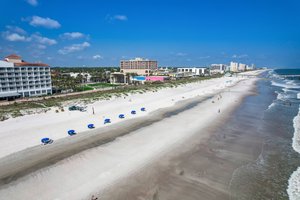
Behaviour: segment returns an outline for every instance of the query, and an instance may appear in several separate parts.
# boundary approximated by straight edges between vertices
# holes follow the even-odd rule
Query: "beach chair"
[[[111,123],[111,120],[108,118],[104,120],[104,124]]]
[[[121,119],[125,118],[125,115],[124,114],[120,114],[119,117]]]
[[[137,113],[135,112],[137,111],[133,110],[132,109],[131,114],[135,115]]]
[[[94,124],[88,124],[87,128],[88,127],[90,129],[91,129],[95,128]]]
[[[75,135],[76,134],[75,130],[68,130],[68,134],[71,136]]]
[[[41,141],[43,145],[44,143],[44,145],[53,143],[53,140],[49,138],[42,138]]]
[[[145,112],[147,110],[143,107],[142,106],[141,111]]]

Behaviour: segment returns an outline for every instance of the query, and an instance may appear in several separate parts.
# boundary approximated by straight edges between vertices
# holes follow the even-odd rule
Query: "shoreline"
[[[187,118],[182,116],[190,116],[191,114],[190,115],[184,114],[186,113],[192,112],[192,113],[196,110],[201,108],[201,110],[205,109],[208,111],[202,111],[208,114],[204,120],[206,120],[209,125],[209,119],[214,119],[216,114],[218,117],[217,109],[219,108],[215,108],[215,113],[211,113],[211,108],[216,107],[213,103],[212,104],[210,99],[208,98],[210,100],[205,100],[197,106],[189,110],[181,112],[175,114],[175,116],[168,117],[164,116],[162,120],[151,125],[142,128],[142,130],[138,130],[134,131],[129,135],[127,135],[113,142],[107,144],[102,147],[100,145],[100,149],[103,148],[107,148],[111,145],[117,145],[117,143],[132,137],[135,137],[137,134],[134,132],[141,132],[140,134],[144,133],[146,129],[147,131],[147,127],[165,126],[167,125],[165,121],[172,120],[172,118],[176,118],[179,117],[179,119],[183,119]],[[248,79],[241,82],[234,86],[229,89],[231,91],[223,91],[223,93],[228,93],[229,95],[230,96],[225,95],[224,100],[225,99],[226,103],[224,102],[222,104],[221,112],[222,116],[225,115],[226,110],[233,110],[237,106],[237,102],[232,102],[229,97],[233,94],[236,101],[241,100],[243,99],[241,98],[250,94],[244,91],[241,91],[238,93],[234,93],[234,88],[239,87],[237,86],[244,87],[242,86],[249,88],[243,84],[241,84],[247,81],[254,82],[253,78],[252,80]],[[169,144],[168,148],[163,146],[159,147],[162,148],[166,148],[169,149],[165,151],[170,151],[171,147],[175,145],[177,143],[182,143],[182,139],[187,138],[183,140],[185,140],[194,135],[196,130],[200,127],[204,128],[204,125],[194,124],[193,123],[189,125],[193,127],[191,132],[188,132],[187,136],[182,136],[182,135],[179,131],[176,135],[172,136],[175,139],[174,142]],[[47,171],[53,169],[53,170],[57,167],[63,167],[60,165],[63,165],[64,161],[63,160],[61,161],[52,163],[50,163],[55,165],[47,167],[46,166]],[[69,157],[67,160],[72,160],[74,159],[77,160],[73,157],[77,157],[81,154],[84,154],[90,152],[88,151],[92,151],[98,148],[92,148],[94,149],[83,151],[85,152],[80,153],[77,155]],[[3,188],[0,191],[1,194],[1,191],[5,193],[5,188],[9,187],[7,188],[13,187],[15,181],[11,182],[13,183],[7,185]],[[31,177],[30,173],[21,179],[20,181],[25,181],[25,183],[27,179]],[[148,152],[148,153],[150,157],[154,156],[153,152],[152,151]],[[152,158],[158,157],[162,152],[162,151],[158,149],[159,153],[159,155],[154,155],[156,156]],[[41,169],[36,172],[33,173],[40,173],[44,170],[42,169]],[[143,163],[145,161],[139,160],[135,161]],[[209,133],[205,133],[207,134],[202,135],[203,137],[209,135]],[[165,138],[165,142],[169,141],[170,143],[169,139]],[[47,155],[46,158],[44,155],[43,159],[47,159]],[[151,159],[149,157],[148,163],[149,163]],[[52,147],[54,146],[50,146],[46,148],[50,148],[49,149]],[[107,127],[108,129],[113,127],[112,125],[111,127]],[[163,130],[165,131],[168,129],[164,128]],[[215,96],[216,103],[218,103]],[[208,105],[208,108],[204,107]],[[119,124],[115,124],[116,127]],[[29,188],[29,185],[25,186]],[[154,138],[151,136],[152,139],[156,139]],[[138,166],[140,165],[136,165],[135,168]],[[240,96],[236,97],[239,94]],[[157,134],[161,134],[159,133],[154,133]],[[147,137],[150,137],[149,134]],[[173,121],[173,125],[175,125]],[[174,130],[175,132],[178,130]],[[137,119],[134,120],[138,120],[138,117]],[[162,135],[159,136],[162,137]],[[6,168],[9,169],[9,167]],[[223,99],[221,100],[224,101]],[[161,124],[163,125],[158,125]],[[141,159],[143,158],[138,158]]]
[[[129,175],[121,181],[102,191],[95,192],[99,198],[106,200],[113,199],[117,200],[130,199],[166,199],[170,200],[179,199],[191,200],[198,199],[208,200],[223,199],[231,199],[229,182],[231,182],[233,174],[228,176],[222,174],[227,172],[228,168],[231,164],[226,164],[224,171],[220,174],[219,170],[215,169],[214,165],[224,164],[223,157],[220,162],[216,160],[218,156],[213,154],[220,153],[229,157],[238,156],[243,162],[234,165],[238,167],[242,166],[245,161],[250,163],[255,161],[261,150],[252,155],[248,155],[247,151],[251,151],[251,148],[243,149],[242,145],[249,145],[247,139],[240,145],[242,152],[230,155],[233,152],[229,151],[219,152],[219,140],[223,140],[225,135],[218,132],[236,110],[241,105],[245,98],[256,94],[255,88],[257,80],[252,84],[252,89],[248,88],[243,95],[238,97],[238,101],[235,101],[235,105],[224,111],[221,117],[215,120],[213,124],[211,123],[203,127],[202,131],[207,133],[204,135],[195,134],[185,140],[180,142],[167,151],[161,154],[150,163],[134,173]],[[216,177],[212,180],[202,178],[211,173],[210,170]],[[225,138],[230,140],[235,137],[229,134]],[[121,188],[121,192],[116,194],[114,193]],[[215,178],[223,180],[220,183]],[[146,186],[139,184],[147,182]],[[225,91],[221,94],[233,92]],[[244,155],[248,158],[243,159]],[[214,144],[209,145],[211,142]],[[232,169],[236,169],[234,166]]]
[[[287,192],[291,200],[297,199],[300,195],[300,189],[299,191],[300,182],[299,184],[300,171],[300,167],[298,167],[290,176],[289,180],[288,181],[288,185]],[[294,134],[292,140],[292,146],[295,152],[300,153],[299,143],[300,133],[300,106],[297,114],[294,118],[293,120]]]

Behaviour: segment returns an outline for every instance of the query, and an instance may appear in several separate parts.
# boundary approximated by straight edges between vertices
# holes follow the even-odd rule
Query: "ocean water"
[[[262,80],[257,83],[257,91],[258,95],[247,98],[242,108],[242,112],[251,112],[256,114],[250,117],[260,120],[255,121],[256,129],[251,130],[262,142],[261,152],[255,162],[247,163],[236,170],[232,180],[231,191],[233,199],[283,199],[300,200],[300,107],[300,69],[281,69],[279,70],[270,70],[262,75]]]
[[[294,104],[295,111],[298,111],[296,115],[291,114],[288,118],[292,117],[293,126],[293,130],[292,145],[294,151],[300,154],[300,106],[299,108],[300,100],[300,69],[292,69],[294,70],[288,69],[290,70],[278,70],[270,71],[269,75],[270,75],[272,79],[272,85],[278,87],[276,91],[278,93],[277,100],[278,103]],[[289,178],[287,191],[289,199],[293,200],[300,199],[300,166],[298,166],[297,170],[294,171]]]

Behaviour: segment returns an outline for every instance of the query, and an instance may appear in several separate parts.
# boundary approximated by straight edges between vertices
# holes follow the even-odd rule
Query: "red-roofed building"
[[[0,99],[6,99],[15,98],[20,96],[23,97],[40,96],[50,94],[52,94],[50,66],[46,64],[37,62],[38,63],[33,63],[24,61],[20,56],[14,54],[7,56],[4,60],[0,61]]]

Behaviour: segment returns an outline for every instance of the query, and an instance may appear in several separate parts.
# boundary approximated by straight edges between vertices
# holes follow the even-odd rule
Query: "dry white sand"
[[[33,146],[40,145],[41,138],[48,137],[54,140],[54,141],[61,138],[69,137],[67,133],[68,130],[73,129],[78,133],[88,130],[87,124],[91,123],[95,124],[96,128],[100,128],[106,126],[103,122],[105,118],[110,118],[113,122],[109,125],[128,119],[139,117],[161,108],[172,106],[177,102],[180,101],[198,96],[203,96],[209,94],[213,94],[220,90],[233,85],[244,78],[240,77],[226,77],[222,78],[212,79],[180,86],[176,88],[170,88],[162,89],[156,92],[149,92],[142,94],[133,94],[126,97],[115,97],[110,100],[106,100],[98,101],[92,104],[87,105],[87,112],[72,111],[68,111],[68,107],[64,108],[65,112],[55,113],[55,109],[46,113],[36,114],[19,117],[0,122],[0,158],[6,156],[15,152],[20,151]],[[125,114],[126,119],[119,119],[118,114]],[[148,112],[141,112],[140,107],[145,107]],[[134,115],[130,114],[131,110],[136,110],[138,114]],[[95,115],[92,114],[92,107],[95,111]]]
[[[201,132],[201,129],[215,121],[222,113],[233,109],[244,96],[248,89],[256,79],[249,79],[238,84],[232,88],[233,92],[228,92],[223,94],[221,99],[217,100],[218,96],[213,99],[215,103],[211,99],[204,102],[191,109],[182,112],[174,116],[162,120],[133,132],[112,142],[80,153],[63,160],[49,167],[39,170],[0,188],[0,198],[11,199],[87,199],[92,195],[113,185],[120,179],[129,175],[149,163],[153,162],[166,152],[178,147],[193,135],[200,134],[206,137],[209,133]],[[177,101],[182,100],[182,96],[189,98],[209,93],[212,94],[227,86],[227,81],[232,79],[233,83],[238,81],[238,78],[221,78],[200,83],[196,83],[175,89],[165,89],[156,93],[137,95],[131,95],[131,103],[123,99],[117,99],[105,102],[98,102],[93,105],[96,109],[97,115],[93,117],[90,113],[77,113],[45,114],[39,115],[38,119],[34,122],[30,122],[38,116],[28,116],[3,122],[6,131],[2,132],[2,123],[1,126],[1,155],[3,156],[30,146],[37,145],[41,136],[49,136],[55,139],[65,137],[67,128],[71,126],[76,129],[81,131],[85,129],[85,125],[89,122],[94,122],[98,128],[101,126],[102,120],[101,116],[105,115],[116,116],[119,112],[129,113],[132,108],[146,107],[148,111],[153,111],[159,108],[174,105],[173,98]],[[10,139],[9,133],[14,133],[15,139],[22,141],[31,143],[22,146]],[[14,132],[23,126],[22,131]],[[47,132],[47,135],[41,135],[40,132]],[[9,146],[7,151],[2,145]],[[19,122],[13,127],[11,127],[17,120]],[[116,117],[111,117],[113,121],[116,121]],[[3,140],[11,141],[6,144]],[[221,113],[217,112],[220,108]],[[39,122],[43,124],[38,126]],[[69,118],[65,119],[67,115]]]

